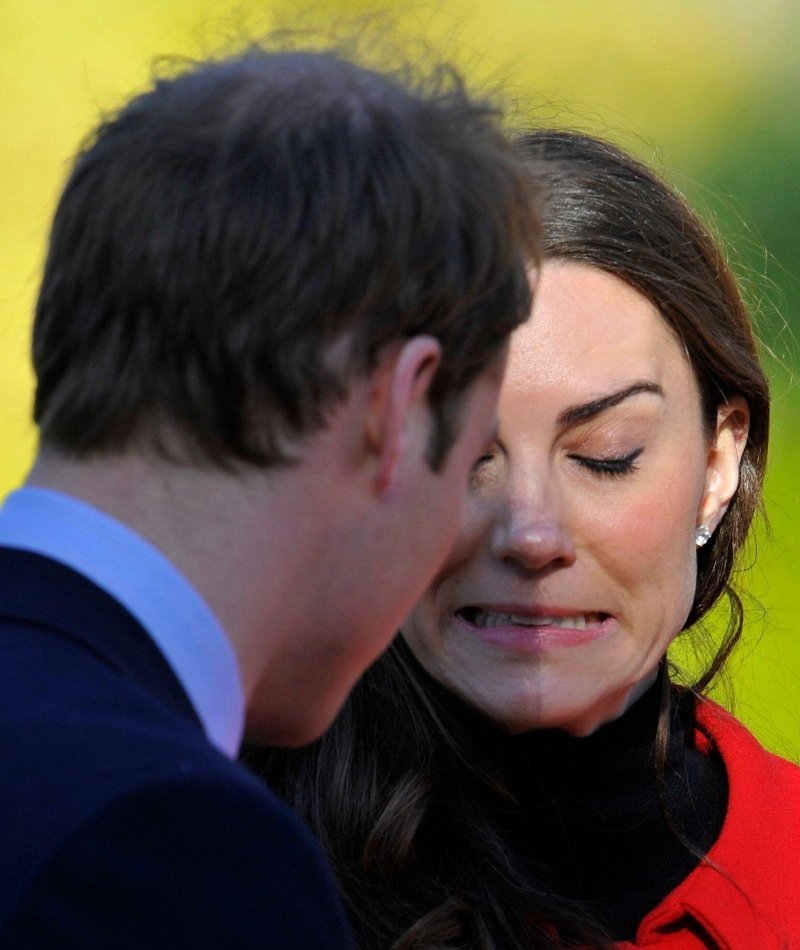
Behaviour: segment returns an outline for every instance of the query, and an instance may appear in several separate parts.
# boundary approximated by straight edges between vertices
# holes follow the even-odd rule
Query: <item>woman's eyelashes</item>
[[[626,455],[619,457],[594,457],[582,455],[575,453],[569,453],[568,457],[584,468],[596,474],[603,476],[622,476],[632,473],[636,468],[636,461],[643,451],[643,446]]]
[[[497,443],[493,443],[487,447],[474,464],[472,470],[473,473],[477,472],[478,470],[497,459],[500,450]]]
[[[500,451],[496,445],[482,453],[473,466],[469,478],[469,489],[470,493],[485,491],[496,484],[502,469]]]
[[[587,455],[576,452],[568,452],[566,457],[576,463],[582,468],[596,475],[603,476],[623,476],[631,473],[637,469],[636,461],[644,450],[643,446],[623,456],[599,456]],[[473,466],[470,478],[470,484],[473,489],[495,480],[499,476],[498,463],[500,459],[500,451],[495,447],[483,453]]]

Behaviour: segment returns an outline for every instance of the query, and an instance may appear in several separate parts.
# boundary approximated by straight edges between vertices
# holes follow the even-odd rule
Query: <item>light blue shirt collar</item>
[[[0,545],[42,554],[75,569],[111,595],[140,622],[166,658],[194,706],[209,741],[231,759],[236,756],[243,736],[245,706],[240,672],[236,655],[216,616],[192,585],[156,547],[116,519],[73,497],[48,489],[25,487],[10,494],[0,510]]]

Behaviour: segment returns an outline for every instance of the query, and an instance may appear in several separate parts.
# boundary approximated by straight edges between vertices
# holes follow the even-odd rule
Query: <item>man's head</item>
[[[138,97],[101,125],[78,157],[56,213],[34,327],[33,354],[38,381],[35,409],[43,450],[94,470],[105,460],[155,453],[188,470],[263,474],[269,486],[302,484],[304,468],[319,471],[322,447],[337,456],[330,479],[358,468],[341,457],[339,439],[366,465],[352,484],[373,492],[377,508],[338,497],[344,525],[358,508],[363,530],[357,564],[396,550],[414,562],[393,566],[407,593],[392,592],[381,617],[362,618],[373,645],[360,655],[366,663],[386,645],[399,613],[436,571],[455,526],[464,476],[488,431],[505,339],[528,312],[531,297],[525,269],[535,255],[536,223],[524,174],[504,141],[494,109],[472,100],[452,72],[420,87],[354,65],[332,53],[252,51],[231,59],[195,65]],[[414,469],[407,456],[422,452],[430,484],[397,486]],[[424,529],[442,536],[438,544],[403,542]],[[324,563],[306,585],[328,584]],[[347,564],[348,549],[331,555]]]
[[[35,413],[43,443],[76,457],[128,447],[135,440],[155,438],[166,422],[209,460],[273,464],[291,457],[291,443],[323,425],[327,412],[346,392],[351,375],[368,372],[384,346],[423,333],[438,338],[444,354],[429,397],[445,430],[431,457],[440,464],[453,434],[447,427],[448,407],[486,365],[528,306],[523,256],[531,222],[520,174],[502,139],[493,110],[471,100],[454,77],[425,93],[326,53],[268,53],[255,49],[232,60],[200,64],[140,95],[97,129],[76,161],[56,214],[34,328],[34,359],[38,382]]]

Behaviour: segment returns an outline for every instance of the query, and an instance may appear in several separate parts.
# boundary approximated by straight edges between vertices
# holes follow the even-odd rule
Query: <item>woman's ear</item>
[[[698,525],[705,525],[713,533],[727,510],[738,486],[741,460],[747,443],[750,420],[749,406],[744,398],[736,396],[718,406],[716,431],[708,452],[705,491],[698,515]]]

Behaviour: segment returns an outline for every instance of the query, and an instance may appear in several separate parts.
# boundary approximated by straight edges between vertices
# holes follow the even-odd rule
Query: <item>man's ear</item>
[[[738,486],[741,459],[747,443],[750,420],[749,406],[743,397],[734,397],[718,407],[716,433],[709,448],[705,491],[698,515],[698,525],[705,524],[713,532],[726,512]]]
[[[377,493],[386,494],[394,487],[401,469],[403,458],[410,452],[426,456],[430,434],[431,414],[428,399],[430,387],[441,362],[441,345],[433,336],[419,335],[399,345],[387,348],[372,373],[366,421],[367,443],[376,460],[374,486]]]

